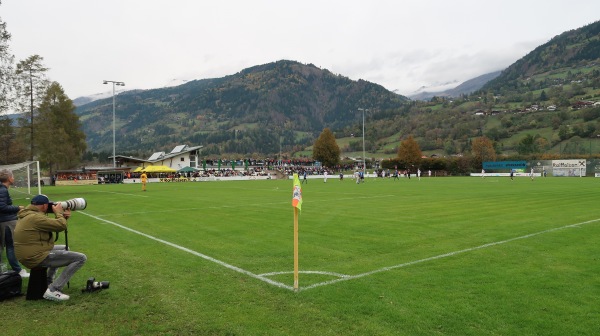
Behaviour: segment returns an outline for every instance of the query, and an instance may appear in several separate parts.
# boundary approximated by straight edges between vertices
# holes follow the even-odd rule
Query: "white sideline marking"
[[[249,276],[262,281],[278,287],[290,290],[294,290],[293,286],[289,286],[282,283],[278,282],[272,280],[237,267],[203,254],[181,246],[167,241],[130,228],[114,222],[80,211],[79,212],[97,220],[113,225],[145,237],[178,249],[184,251],[202,258],[220,265],[224,267]]]
[[[300,273],[307,274],[321,274],[339,277],[338,279],[318,283],[305,287],[300,287],[298,291],[302,291],[336,283],[360,278],[378,273],[409,266],[416,264],[448,257],[485,248],[503,244],[518,240],[529,238],[539,235],[569,228],[573,228],[600,221],[600,218],[545,230],[517,237],[456,251],[392,266],[385,267],[371,271],[355,275],[347,275],[333,272],[317,271],[300,271]],[[277,287],[294,291],[293,287],[280,282],[270,280],[267,276],[286,274],[293,272],[274,272],[259,274],[255,274],[251,272],[229,264],[206,255],[181,246],[130,228],[122,225],[87,213],[83,211],[78,212],[95,219],[118,227],[175,248],[184,251],[220,265],[224,267],[249,276]]]

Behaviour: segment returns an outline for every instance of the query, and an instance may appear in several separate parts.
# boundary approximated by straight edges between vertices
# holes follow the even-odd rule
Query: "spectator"
[[[14,176],[10,170],[2,169],[0,172],[0,236],[3,236],[0,240],[0,253],[2,253],[2,246],[6,246],[6,253],[8,261],[13,271],[17,272],[23,278],[29,277],[29,274],[26,270],[22,269],[15,255],[13,240],[13,236],[17,221],[17,213],[25,207],[21,206],[15,206],[12,204],[12,200],[7,189],[14,183]]]

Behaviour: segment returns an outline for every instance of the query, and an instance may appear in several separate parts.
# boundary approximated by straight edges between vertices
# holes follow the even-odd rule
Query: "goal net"
[[[39,161],[29,161],[20,163],[8,165],[0,165],[0,170],[7,169],[11,171],[14,177],[14,184],[10,190],[12,195],[16,196],[17,198],[26,197],[33,195],[41,194],[41,187],[42,185],[41,174],[39,166]]]

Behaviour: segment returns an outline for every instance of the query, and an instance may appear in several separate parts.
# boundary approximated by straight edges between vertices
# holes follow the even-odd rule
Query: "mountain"
[[[179,144],[203,145],[203,155],[238,154],[263,157],[282,152],[310,155],[306,150],[326,126],[343,142],[344,152],[362,152],[362,142],[351,137],[362,132],[362,119],[357,108],[368,108],[365,123],[365,147],[370,154],[386,157],[395,156],[399,141],[412,134],[424,152],[439,154],[461,154],[469,151],[472,139],[484,135],[495,142],[498,151],[506,153],[535,153],[539,150],[564,153],[570,150],[592,152],[596,142],[600,151],[600,108],[591,107],[600,105],[600,21],[584,27],[563,33],[533,50],[500,73],[487,74],[466,82],[430,101],[411,101],[376,84],[361,80],[354,81],[313,65],[284,60],[252,67],[222,78],[196,80],[174,87],[123,92],[116,97],[118,153],[130,155],[140,152],[142,157],[153,151],[170,149]],[[112,144],[112,99],[100,99],[77,108],[91,152],[108,151]],[[580,141],[590,141],[585,147]]]
[[[152,151],[169,149],[178,144],[204,145],[208,152],[249,153],[271,154],[280,152],[281,147],[289,150],[310,145],[325,127],[338,131],[359,123],[358,107],[368,108],[375,113],[386,113],[399,109],[408,99],[387,90],[380,85],[361,80],[355,81],[309,64],[303,64],[293,61],[284,60],[248,68],[226,77],[190,81],[181,85],[158,89],[121,92],[116,98],[117,135],[119,152]],[[107,150],[112,147],[112,98],[97,100],[78,107],[76,112],[79,116],[91,151]]]
[[[100,99],[104,99],[110,97],[112,97],[112,91],[108,92],[105,92],[91,95],[87,96],[84,96],[73,99],[73,104],[76,106],[81,106],[92,102]]]
[[[432,92],[423,91],[407,96],[411,99],[416,100],[429,100],[434,97],[458,97],[462,95],[467,95],[472,93],[482,88],[486,83],[500,75],[501,71],[498,71],[486,74],[468,80],[453,88],[442,91]]]
[[[92,102],[101,99],[112,98],[112,90],[110,91],[104,92],[91,95],[78,97],[72,100],[75,106],[81,106]],[[161,87],[171,87],[181,85],[189,81],[184,79],[172,79]],[[132,90],[118,89],[114,91],[116,95],[120,94],[121,92],[130,91]]]
[[[553,38],[548,42],[538,47],[501,72],[499,76],[484,85],[483,90],[491,90],[497,93],[522,92],[568,83],[576,74],[573,70],[592,67],[596,66],[600,55],[600,20],[581,28],[565,32]],[[557,74],[564,73],[572,78],[566,78]]]

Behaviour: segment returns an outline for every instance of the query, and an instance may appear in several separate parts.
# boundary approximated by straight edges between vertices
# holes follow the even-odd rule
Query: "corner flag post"
[[[298,238],[299,234],[298,225],[298,216],[301,209],[302,203],[302,194],[300,182],[297,173],[294,173],[293,192],[292,206],[294,207],[294,286],[294,290],[299,290],[298,279],[299,268],[298,257]]]
[[[298,208],[294,207],[294,284],[293,288],[297,291],[299,287],[299,267],[298,238],[299,234],[298,227]]]

